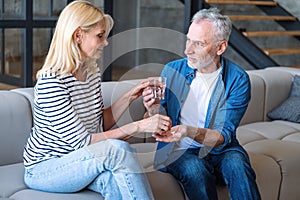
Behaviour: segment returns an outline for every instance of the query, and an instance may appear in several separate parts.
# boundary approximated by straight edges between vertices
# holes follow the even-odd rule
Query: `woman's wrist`
[[[132,123],[132,130],[133,134],[136,134],[142,132],[141,127],[141,121],[136,121]]]
[[[128,105],[129,106],[134,100],[132,95],[130,94],[132,94],[131,90],[130,90],[126,92],[123,96],[125,100]]]

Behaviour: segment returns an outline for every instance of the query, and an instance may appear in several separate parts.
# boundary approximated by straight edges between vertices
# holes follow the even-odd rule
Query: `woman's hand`
[[[136,99],[141,96],[143,92],[149,85],[149,80],[147,79],[143,79],[145,80],[142,80],[133,87],[128,91],[130,96],[129,97],[130,102],[134,101]]]
[[[148,87],[144,89],[142,93],[143,98],[143,102],[144,106],[149,113],[149,111],[151,106],[155,103],[155,99],[153,98],[154,96],[152,91],[150,87]]]
[[[151,117],[147,118],[146,118],[137,122],[138,126],[138,132],[149,132],[153,133],[162,134],[165,132],[166,132],[170,131],[172,123],[170,118],[169,117],[164,115],[157,114]]]

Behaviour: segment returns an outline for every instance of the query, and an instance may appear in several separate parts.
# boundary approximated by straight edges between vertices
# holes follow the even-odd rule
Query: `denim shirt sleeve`
[[[190,85],[194,77],[194,69],[187,67],[187,59],[181,59],[176,61],[169,63],[165,66],[161,74],[161,76],[167,77],[167,87],[165,92],[165,96],[164,100],[162,100],[161,104],[166,110],[167,115],[171,118],[173,127],[174,126],[179,124],[179,116],[181,108],[185,100],[190,88]]]
[[[249,77],[247,73],[232,63],[231,62],[227,62],[223,71],[222,78],[220,78],[218,82],[212,98],[209,105],[207,117],[206,122],[206,127],[217,130],[221,133],[224,138],[224,143],[219,147],[213,149],[212,152],[218,152],[222,151],[227,148],[235,146],[239,146],[236,137],[236,130],[247,108],[251,95],[250,91],[251,87]]]

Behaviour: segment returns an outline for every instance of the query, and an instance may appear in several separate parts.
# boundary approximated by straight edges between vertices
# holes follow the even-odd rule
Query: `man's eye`
[[[202,43],[198,41],[194,43],[196,44],[194,45],[198,46],[202,46]]]

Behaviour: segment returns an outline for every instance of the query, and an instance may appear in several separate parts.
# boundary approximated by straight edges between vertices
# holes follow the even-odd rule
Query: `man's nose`
[[[185,54],[190,54],[194,52],[194,45],[191,43],[186,43],[185,52]]]

